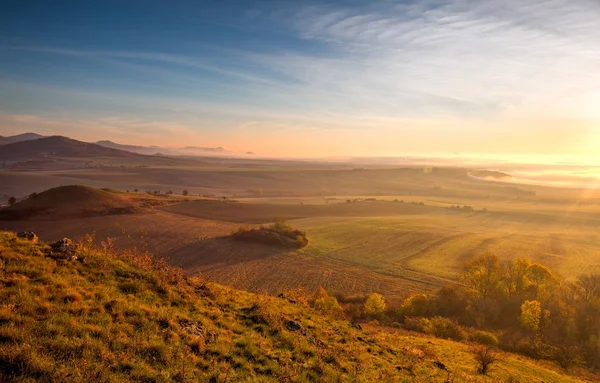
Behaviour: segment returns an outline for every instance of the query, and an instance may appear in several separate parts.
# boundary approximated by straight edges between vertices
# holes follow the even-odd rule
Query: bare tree
[[[483,345],[473,346],[473,353],[478,364],[478,372],[483,375],[486,375],[489,370],[489,367],[498,360],[496,351],[493,346]]]

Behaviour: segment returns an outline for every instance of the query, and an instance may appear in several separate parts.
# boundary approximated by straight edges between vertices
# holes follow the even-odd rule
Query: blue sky
[[[596,0],[452,0],[386,1],[185,1],[14,1],[5,3],[0,17],[0,135],[31,131],[47,134],[62,134],[85,140],[110,139],[118,142],[141,144],[221,146],[237,151],[251,150],[266,156],[421,155],[460,153],[570,154],[595,155],[600,139],[600,3]]]

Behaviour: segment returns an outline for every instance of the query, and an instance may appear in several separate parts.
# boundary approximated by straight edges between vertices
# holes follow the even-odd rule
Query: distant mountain
[[[56,157],[132,157],[139,156],[139,154],[133,153],[127,151],[104,147],[96,144],[83,142],[60,136],[51,136],[27,141],[23,141],[10,144],[4,145],[0,151],[0,159],[24,159]]]
[[[17,135],[4,137],[0,135],[0,145],[6,145],[14,143],[33,140],[38,139],[46,137],[35,133],[24,133]]]
[[[181,148],[169,148],[154,146],[148,146],[128,145],[120,144],[107,140],[102,140],[95,143],[104,147],[128,151],[140,154],[150,155],[154,155],[158,154],[163,155],[201,155],[199,156],[210,154],[224,154],[228,152],[222,147],[211,148],[207,147],[188,146]]]
[[[192,151],[198,151],[217,152],[223,152],[227,151],[223,148],[221,147],[214,148],[206,147],[187,146],[182,148],[181,149],[181,150]]]
[[[96,144],[108,148],[127,151],[140,154],[149,155],[153,155],[159,152],[164,149],[155,146],[145,147],[146,146],[130,145],[120,144],[107,140],[96,141],[95,145]]]

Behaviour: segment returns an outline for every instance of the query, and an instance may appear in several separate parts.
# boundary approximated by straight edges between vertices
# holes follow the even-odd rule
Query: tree
[[[595,298],[600,298],[600,274],[589,274],[579,276],[577,283],[580,293],[582,297],[585,301],[589,301]]]
[[[13,205],[17,202],[16,198],[14,196],[10,196],[12,197],[9,197],[8,202],[8,204],[12,206]]]
[[[481,298],[485,298],[492,297],[498,294],[499,290],[499,284],[502,278],[502,268],[497,257],[491,254],[486,254],[466,263],[463,267],[462,279],[465,284],[480,295]]]
[[[533,300],[535,301],[525,301],[521,306],[521,314],[519,320],[523,327],[537,333],[540,328],[540,323],[542,311],[540,302]]]
[[[504,263],[504,271],[505,277],[502,282],[505,286],[507,293],[509,297],[517,296],[523,293],[527,286],[527,273],[531,263],[528,259],[522,258],[518,258]]]
[[[184,189],[182,193],[183,196],[187,196],[189,195],[189,191],[186,189]]]
[[[483,375],[486,375],[489,370],[490,365],[491,365],[497,361],[497,354],[495,348],[491,346],[485,345],[478,346],[474,346],[472,350],[476,360],[478,363],[478,372]]]
[[[384,298],[381,294],[375,293],[371,293],[367,298],[365,305],[365,314],[369,316],[379,318],[383,316],[386,310],[386,303]]]
[[[544,294],[549,290],[544,288],[551,284],[554,280],[551,272],[548,268],[540,264],[534,263],[527,270],[527,277],[533,287],[535,287],[535,293],[537,298],[544,297]]]

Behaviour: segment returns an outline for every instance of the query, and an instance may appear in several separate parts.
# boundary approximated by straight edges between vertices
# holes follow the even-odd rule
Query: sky
[[[585,156],[600,159],[600,0],[509,0],[241,1],[15,1],[9,0],[0,9],[0,136],[29,132],[64,135],[85,141],[108,140],[126,144],[173,146],[221,146],[236,153],[250,151],[262,156],[303,157],[441,155],[496,155]]]

